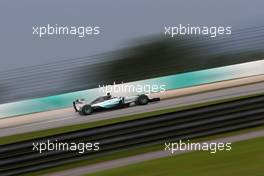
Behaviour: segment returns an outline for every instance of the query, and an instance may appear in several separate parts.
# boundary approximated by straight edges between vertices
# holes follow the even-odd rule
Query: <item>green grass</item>
[[[157,145],[142,147],[134,149],[126,150],[118,152],[116,152],[110,155],[107,155],[103,157],[85,160],[74,162],[56,167],[46,169],[32,173],[27,174],[24,176],[41,175],[56,172],[62,171],[66,169],[69,169],[83,166],[91,164],[95,164],[98,163],[126,157],[133,156],[149,152],[158,151],[163,150],[163,144],[157,144]],[[258,126],[260,127],[255,127],[241,130],[237,131],[228,132],[210,136],[208,137],[204,137],[192,140],[192,142],[199,142],[203,141],[212,140],[219,138],[242,134],[255,131],[262,130],[264,129],[264,126]]]
[[[33,139],[50,136],[64,133],[71,132],[84,129],[87,129],[100,126],[113,124],[116,123],[123,122],[131,120],[135,120],[150,117],[155,115],[159,115],[178,111],[207,106],[210,105],[216,104],[243,99],[257,96],[262,95],[264,94],[252,94],[254,95],[249,95],[245,96],[226,99],[220,100],[211,101],[203,103],[194,104],[194,105],[183,106],[175,108],[172,108],[155,111],[137,114],[121,117],[106,120],[102,120],[98,121],[85,123],[74,125],[66,126],[62,127],[43,130],[32,132],[14,135],[2,137],[0,137],[0,145],[8,144]]]
[[[172,156],[140,163],[127,166],[90,174],[90,176],[124,176],[122,175],[131,176],[198,176],[232,176],[236,175],[243,176],[264,176],[264,139],[263,137],[235,143],[232,144],[232,151],[222,151],[215,154],[210,154],[207,152],[193,152],[185,154]]]
[[[120,152],[116,152],[112,154],[104,156],[102,156],[98,158],[89,159],[75,162],[55,167],[50,168],[35,172],[26,174],[23,175],[25,176],[33,176],[42,175],[46,174],[51,173],[62,171],[66,169],[69,169],[83,166],[103,162],[126,157],[133,156],[140,154],[149,152],[154,151],[159,151],[163,149],[162,147],[164,147],[161,145],[152,145],[154,146],[150,146],[138,148],[131,150],[125,150]]]

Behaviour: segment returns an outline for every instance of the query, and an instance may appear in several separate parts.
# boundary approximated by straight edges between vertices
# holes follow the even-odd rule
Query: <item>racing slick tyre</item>
[[[91,106],[89,105],[84,105],[81,110],[81,113],[84,115],[88,115],[92,114],[93,110]]]
[[[140,95],[137,100],[136,104],[143,105],[144,105],[148,104],[149,100],[148,96],[147,96],[143,94],[144,95]]]

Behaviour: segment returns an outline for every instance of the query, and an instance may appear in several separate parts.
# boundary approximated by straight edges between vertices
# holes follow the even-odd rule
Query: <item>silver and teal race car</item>
[[[114,109],[122,108],[131,106],[136,105],[145,105],[149,103],[150,102],[160,101],[160,98],[149,98],[147,95],[143,94],[134,96],[124,97],[112,97],[109,93],[105,96],[102,96],[97,98],[91,102],[89,103],[87,102],[83,99],[78,99],[73,102],[73,106],[76,112],[78,112],[82,115],[89,115],[93,113],[94,112],[107,110]]]

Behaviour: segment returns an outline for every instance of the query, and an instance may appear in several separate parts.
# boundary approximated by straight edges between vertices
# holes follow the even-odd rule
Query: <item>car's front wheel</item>
[[[93,110],[91,106],[89,105],[85,105],[83,106],[81,111],[83,115],[88,115],[92,114]]]

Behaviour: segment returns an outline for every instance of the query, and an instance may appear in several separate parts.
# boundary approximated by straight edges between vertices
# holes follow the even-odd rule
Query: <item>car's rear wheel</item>
[[[148,96],[147,96],[143,94],[144,95],[140,95],[137,100],[137,104],[141,105],[145,105],[148,104],[149,100]]]
[[[81,111],[83,115],[88,115],[92,114],[93,110],[91,106],[89,105],[85,105],[83,106]]]

